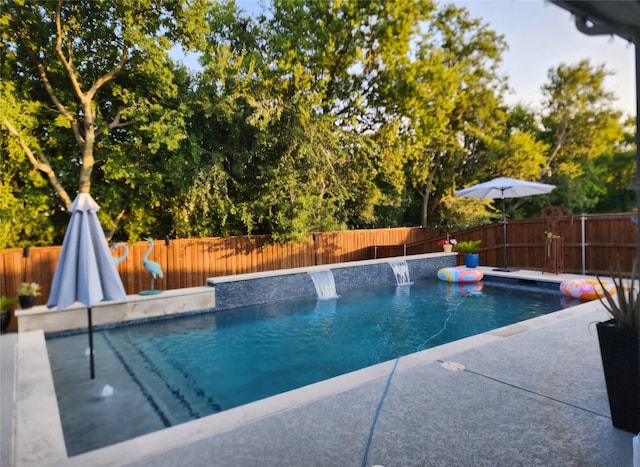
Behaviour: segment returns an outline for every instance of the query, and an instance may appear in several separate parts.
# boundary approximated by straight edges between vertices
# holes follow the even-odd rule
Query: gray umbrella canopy
[[[103,300],[125,300],[126,294],[121,279],[114,265],[106,239],[96,213],[99,207],[90,195],[86,193],[79,193],[69,209],[72,214],[63,242],[51,287],[51,294],[47,303],[48,307],[57,306],[58,310],[66,308],[77,301],[90,307]]]
[[[508,268],[507,256],[506,225],[505,198],[519,198],[529,196],[547,194],[551,192],[556,186],[547,184],[500,177],[460,190],[456,191],[456,196],[489,199],[502,199],[503,231],[503,246],[504,266],[503,271],[507,271],[514,270]]]
[[[457,196],[489,199],[504,198],[517,198],[550,193],[556,186],[552,185],[502,177],[499,177],[455,192]]]
[[[120,277],[115,266],[102,228],[96,213],[99,207],[88,193],[79,193],[70,207],[71,219],[66,232],[51,286],[51,293],[47,303],[48,307],[57,306],[58,310],[63,310],[77,301],[88,307],[88,322],[91,364],[91,377],[94,379],[92,326],[91,321],[91,307],[102,300],[126,300],[126,294]]]

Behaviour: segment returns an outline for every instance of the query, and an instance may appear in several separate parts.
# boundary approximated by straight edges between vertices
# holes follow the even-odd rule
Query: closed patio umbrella
[[[91,378],[95,379],[91,307],[102,300],[126,300],[126,294],[120,277],[115,266],[102,228],[96,213],[99,207],[88,193],[79,193],[70,207],[71,217],[63,242],[51,286],[51,293],[47,303],[48,307],[57,306],[59,312],[76,302],[84,304],[88,309],[88,323]]]
[[[503,230],[503,246],[504,268],[495,270],[512,271],[513,269],[508,269],[506,231],[506,225],[505,198],[517,198],[550,193],[556,187],[553,185],[526,181],[502,177],[500,177],[460,190],[456,191],[456,196],[489,199],[493,199],[502,198]]]

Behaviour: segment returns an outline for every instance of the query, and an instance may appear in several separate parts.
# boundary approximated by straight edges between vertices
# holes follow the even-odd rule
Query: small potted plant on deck
[[[452,250],[453,246],[457,244],[457,243],[456,239],[451,238],[447,237],[446,239],[441,239],[438,243],[438,245],[443,247],[443,251],[448,253],[452,252]]]
[[[40,287],[38,283],[34,282],[23,282],[18,289],[17,293],[21,308],[24,309],[31,308],[35,301],[35,297],[40,294]]]
[[[631,278],[625,282],[619,266],[617,275],[611,274],[616,287],[614,292],[609,291],[598,277],[603,293],[600,300],[611,316],[610,320],[596,324],[605,379],[613,426],[620,429],[636,434],[640,432],[640,292],[638,288],[636,263],[634,262]]]
[[[470,240],[466,241],[459,242],[454,246],[454,250],[464,255],[465,266],[469,268],[476,268],[479,263],[479,255],[478,250],[482,240]]]
[[[12,297],[0,296],[0,332],[4,333],[7,329],[11,318],[11,311],[12,307],[19,299]]]

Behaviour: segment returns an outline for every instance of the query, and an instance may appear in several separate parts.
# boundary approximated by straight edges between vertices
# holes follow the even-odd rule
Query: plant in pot
[[[447,237],[446,239],[442,239],[438,241],[438,245],[443,247],[443,251],[446,252],[452,252],[452,250],[453,246],[457,244],[457,243],[456,239],[451,238]]]
[[[4,333],[7,329],[11,318],[11,311],[12,307],[19,299],[12,297],[0,296],[0,332]]]
[[[34,282],[23,282],[19,287],[17,293],[21,308],[24,309],[31,308],[35,301],[35,297],[40,294],[40,287],[38,283]]]
[[[465,266],[469,268],[476,268],[479,263],[479,256],[478,249],[483,240],[470,240],[466,241],[459,242],[454,246],[454,250],[464,255]]]
[[[600,300],[611,316],[610,320],[596,324],[605,379],[613,426],[635,434],[640,432],[640,292],[637,281],[638,277],[635,262],[630,280],[625,281],[619,267],[617,275],[611,274],[616,287],[612,293],[605,287],[599,277],[598,279],[603,291]]]

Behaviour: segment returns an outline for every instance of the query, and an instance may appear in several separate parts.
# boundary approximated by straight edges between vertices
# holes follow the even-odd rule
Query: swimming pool
[[[96,333],[96,368],[98,379],[93,382],[87,378],[86,334],[51,339],[47,342],[68,453],[73,455],[190,420],[404,355],[560,309],[567,299],[558,292],[523,286],[507,286],[486,281],[468,287],[424,279],[409,286],[383,286],[368,290],[355,290],[342,293],[339,298],[330,300],[300,299],[106,330]]]

